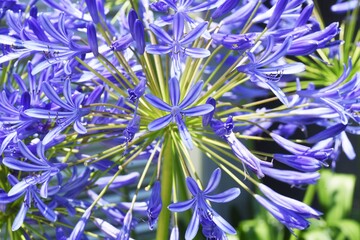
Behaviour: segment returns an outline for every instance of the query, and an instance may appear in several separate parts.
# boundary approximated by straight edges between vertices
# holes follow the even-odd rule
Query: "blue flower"
[[[117,236],[116,240],[129,240],[131,231],[132,219],[132,212],[130,211],[128,211],[125,216],[124,220],[124,224],[119,233]]]
[[[240,142],[232,131],[234,126],[233,121],[230,115],[224,124],[221,120],[213,119],[211,120],[210,125],[216,135],[226,140],[236,157],[242,161],[245,171],[248,166],[252,171],[256,173],[259,178],[265,177],[263,173],[260,166],[263,161],[262,161],[248,150],[246,146],[245,146]]]
[[[38,175],[29,176],[24,179],[11,188],[8,194],[10,196],[23,192],[24,189],[32,185],[41,183],[42,185],[40,192],[40,195],[45,198],[48,196],[48,186],[50,181],[52,177],[59,173],[61,170],[67,166],[67,164],[59,163],[52,163],[48,161],[44,153],[44,146],[40,141],[37,145],[37,153],[39,157],[36,157],[22,141],[19,141],[18,146],[21,153],[22,153],[23,157],[31,161],[32,163],[21,161],[11,157],[5,157],[3,160],[3,164],[12,169],[20,171],[31,172],[43,172]]]
[[[181,138],[184,143],[190,150],[193,146],[190,134],[183,120],[183,116],[191,116],[191,117],[204,115],[212,111],[215,108],[210,104],[205,104],[189,108],[188,107],[196,101],[200,94],[203,86],[203,81],[197,82],[189,91],[182,101],[180,103],[180,88],[178,80],[175,78],[171,78],[169,81],[169,93],[172,105],[172,106],[169,105],[162,100],[150,94],[145,95],[146,100],[152,105],[159,109],[171,113],[164,116],[153,121],[147,126],[150,131],[156,131],[161,129],[167,126],[171,121],[175,122],[178,126]]]
[[[310,225],[306,218],[320,218],[321,213],[315,210],[303,203],[298,201],[281,195],[272,190],[265,185],[259,183],[259,188],[261,191],[267,198],[265,198],[257,194],[254,195],[257,201],[267,209],[274,217],[288,228],[292,232],[293,228],[304,230]]]
[[[206,224],[214,224],[220,229],[224,232],[230,234],[236,234],[236,230],[225,220],[217,213],[215,212],[207,202],[208,201],[220,203],[228,202],[234,199],[239,196],[240,192],[240,188],[232,188],[221,193],[213,195],[209,195],[219,184],[221,176],[221,171],[218,167],[212,174],[209,181],[207,186],[203,192],[199,187],[196,182],[193,178],[189,177],[186,178],[186,183],[189,190],[193,196],[193,198],[187,201],[170,204],[168,207],[170,211],[175,212],[181,212],[193,208],[194,210],[193,215],[186,231],[185,238],[190,239],[194,238],[197,232],[199,227],[199,223],[206,221]]]
[[[195,24],[195,20],[192,19],[189,14],[194,13],[196,13],[215,8],[221,5],[225,1],[213,0],[208,0],[201,3],[198,3],[193,0],[162,0],[162,2],[165,2],[167,6],[160,6],[159,4],[155,5],[161,8],[159,9],[159,10],[163,11],[167,9],[167,7],[171,8],[175,11],[174,15],[168,14],[164,17],[162,17],[156,22],[159,26],[160,25],[170,24],[176,16],[177,15],[181,15],[181,18],[184,23],[184,19],[185,20],[191,24]],[[191,6],[195,2],[196,6]]]
[[[25,217],[28,210],[31,206],[32,201],[34,201],[34,205],[38,208],[41,214],[47,219],[55,223],[57,217],[56,213],[43,202],[38,195],[38,190],[35,185],[37,183],[42,181],[41,177],[37,176],[29,176],[22,182],[26,182],[26,187],[12,195],[0,193],[0,204],[13,203],[17,199],[24,195],[25,195],[20,209],[12,225],[12,230],[15,231],[19,229],[23,223]],[[9,183],[13,186],[13,188],[19,185],[19,182],[13,175],[9,174],[8,179]]]
[[[86,224],[91,214],[91,208],[87,208],[78,222],[75,226],[71,234],[67,240],[78,240],[82,239],[83,232]]]
[[[175,76],[181,71],[181,61],[184,56],[189,56],[193,58],[202,58],[206,57],[210,55],[210,51],[206,49],[200,48],[193,48],[186,46],[192,43],[192,42],[203,34],[207,27],[207,22],[203,22],[197,25],[194,29],[189,32],[184,36],[184,23],[182,19],[182,15],[176,14],[174,17],[174,28],[173,32],[174,38],[171,38],[168,33],[159,27],[154,24],[150,24],[150,28],[162,43],[157,45],[149,45],[145,48],[148,53],[161,55],[171,53],[172,59],[172,75]]]
[[[45,136],[43,140],[43,144],[45,145],[62,132],[66,128],[71,124],[74,123],[73,127],[76,132],[83,134],[87,132],[86,128],[81,124],[81,118],[85,115],[87,115],[90,111],[89,107],[88,109],[82,108],[82,104],[85,96],[84,94],[77,94],[72,97],[71,83],[69,79],[66,79],[64,85],[63,90],[63,94],[65,98],[66,102],[61,99],[53,88],[47,81],[42,84],[42,89],[46,96],[57,106],[65,110],[62,111],[43,109],[34,108],[25,110],[24,112],[27,116],[39,119],[47,119],[51,118],[56,119],[59,124],[54,128]],[[53,109],[58,109],[57,107]]]
[[[305,66],[301,63],[296,63],[281,65],[270,67],[264,67],[271,64],[272,64],[284,56],[285,56],[292,43],[292,37],[287,37],[279,48],[277,48],[275,52],[271,53],[274,49],[275,44],[273,36],[269,36],[265,50],[263,56],[256,60],[254,53],[250,51],[247,52],[248,59],[250,60],[250,63],[243,65],[238,66],[237,69],[238,71],[243,72],[249,75],[251,81],[260,82],[266,85],[279,99],[284,105],[289,105],[288,99],[284,93],[275,83],[280,80],[283,74],[292,74],[301,72],[305,70]]]
[[[153,186],[152,191],[148,205],[147,211],[148,217],[148,222],[150,231],[151,230],[153,230],[154,226],[161,211],[162,206],[161,193],[161,186],[159,181],[156,181]]]

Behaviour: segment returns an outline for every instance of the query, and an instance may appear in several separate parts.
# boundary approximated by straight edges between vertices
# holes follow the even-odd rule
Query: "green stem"
[[[170,212],[167,208],[171,201],[172,189],[173,160],[175,159],[173,154],[172,147],[172,140],[169,134],[165,138],[165,142],[163,148],[163,158],[161,182],[161,187],[162,209],[159,218],[157,231],[156,236],[156,240],[161,240],[168,239],[169,237],[170,213]]]

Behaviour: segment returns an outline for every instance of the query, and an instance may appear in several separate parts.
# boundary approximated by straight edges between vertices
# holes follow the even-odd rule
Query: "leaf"
[[[239,226],[237,230],[240,237],[240,239],[264,240],[272,240],[271,235],[272,237],[271,230],[271,225],[260,219],[256,219],[254,220],[250,220],[242,221]]]
[[[326,215],[325,213],[327,224],[335,224],[338,220],[343,218],[351,211],[355,184],[356,179],[354,175],[346,174],[336,174],[330,171],[326,170],[327,171],[322,171],[322,175],[317,186],[318,188],[318,194],[320,203],[325,209]]]
[[[344,219],[344,220],[339,221],[333,226],[336,227],[339,229],[339,233],[336,239],[339,240],[345,239],[348,240],[356,240],[360,239],[360,224],[357,222],[353,220]]]
[[[308,240],[332,240],[334,239],[330,236],[330,232],[326,229],[320,229],[316,230],[307,232],[301,236],[304,237],[301,239]]]

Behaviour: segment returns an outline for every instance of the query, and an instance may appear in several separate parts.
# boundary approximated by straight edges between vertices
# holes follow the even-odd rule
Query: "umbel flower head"
[[[84,239],[91,237],[102,239],[133,239],[147,218],[148,230],[156,232],[157,239],[193,239],[199,231],[208,239],[226,239],[228,234],[236,234],[235,223],[222,217],[230,201],[242,211],[243,207],[237,201],[241,188],[251,196],[258,206],[265,209],[292,232],[305,229],[310,225],[310,218],[318,219],[321,213],[301,202],[280,194],[262,183],[267,178],[303,189],[321,179],[321,169],[330,166],[334,168],[342,150],[350,160],[357,158],[349,135],[359,135],[360,85],[358,42],[358,34],[347,31],[342,34],[337,22],[324,26],[312,1],[294,0],[261,1],[215,0],[108,1],[98,0],[74,1],[64,0],[22,1],[0,1],[0,162],[0,227],[18,232],[9,235],[15,238]],[[351,15],[356,23],[358,0],[334,4],[333,10],[355,9]],[[240,188],[221,189],[220,174],[227,174]],[[212,171],[208,184],[203,184],[200,172]],[[184,228],[183,211],[192,211]],[[222,203],[223,211],[214,211],[216,203]],[[278,147],[263,147],[263,141]],[[99,231],[90,231],[93,222]],[[210,170],[210,161],[217,166]]]

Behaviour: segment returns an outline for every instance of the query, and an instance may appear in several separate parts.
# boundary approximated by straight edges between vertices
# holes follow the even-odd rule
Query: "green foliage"
[[[317,191],[319,199],[321,205],[324,209],[326,213],[325,218],[328,224],[334,224],[338,221],[346,217],[351,210],[353,201],[353,195],[355,184],[355,176],[348,174],[337,174],[330,171],[322,171],[322,177],[317,186]]]

